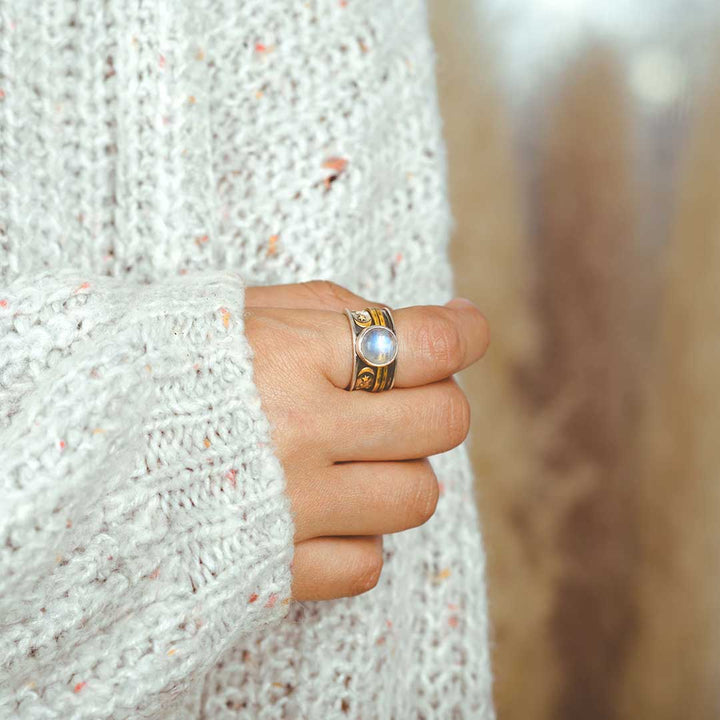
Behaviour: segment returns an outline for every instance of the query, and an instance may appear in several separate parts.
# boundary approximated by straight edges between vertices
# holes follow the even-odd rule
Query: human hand
[[[357,595],[375,587],[382,569],[382,536],[424,524],[433,514],[438,498],[438,484],[427,457],[458,446],[468,434],[470,416],[468,400],[451,376],[479,359],[488,347],[489,335],[486,321],[474,305],[458,298],[444,306],[415,307],[393,310],[400,349],[394,390],[378,394],[345,391],[351,372],[352,357],[351,332],[343,308],[358,309],[384,304],[368,301],[330,282],[250,288],[246,291],[246,333],[255,353],[254,373],[263,406],[273,428],[273,439],[284,470],[295,523],[292,597],[298,600],[315,600]]]

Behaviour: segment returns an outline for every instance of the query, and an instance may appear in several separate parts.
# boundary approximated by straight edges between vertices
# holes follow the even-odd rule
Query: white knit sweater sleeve
[[[269,427],[252,380],[251,351],[243,332],[243,285],[234,274],[219,272],[189,275],[145,285],[79,273],[54,273],[12,281],[0,290],[0,717],[134,717],[151,715],[206,671],[219,654],[240,636],[279,620],[288,608],[293,529],[281,468],[270,444]]]

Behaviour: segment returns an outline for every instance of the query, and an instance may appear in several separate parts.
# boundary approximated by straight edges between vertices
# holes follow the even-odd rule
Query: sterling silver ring
[[[380,392],[390,390],[394,386],[398,348],[398,339],[394,329],[394,323],[391,311],[383,307],[375,307],[357,311],[345,310],[352,330],[353,356],[352,377],[346,389],[350,391],[361,390],[372,392]]]

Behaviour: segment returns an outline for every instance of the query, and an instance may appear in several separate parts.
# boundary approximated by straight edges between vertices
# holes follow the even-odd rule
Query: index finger
[[[457,299],[444,306],[416,306],[393,311],[399,346],[395,387],[413,387],[427,384],[445,379],[473,364],[484,355],[489,344],[489,328],[486,318],[472,302],[462,299]]]
[[[445,379],[469,366],[482,357],[489,343],[489,331],[486,319],[470,301],[458,299],[445,306],[416,306],[392,311],[399,346],[394,387],[417,387]],[[346,317],[335,313],[323,313],[314,316],[314,327],[323,334],[333,326],[328,345],[323,343],[318,353],[327,377],[339,388],[347,387],[352,369],[353,338]]]

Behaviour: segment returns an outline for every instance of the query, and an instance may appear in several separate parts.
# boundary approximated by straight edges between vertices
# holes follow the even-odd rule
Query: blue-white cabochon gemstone
[[[395,360],[398,349],[398,343],[395,334],[388,328],[381,326],[372,326],[364,331],[358,338],[358,351],[363,360],[369,364],[376,367],[382,367],[390,364]]]

